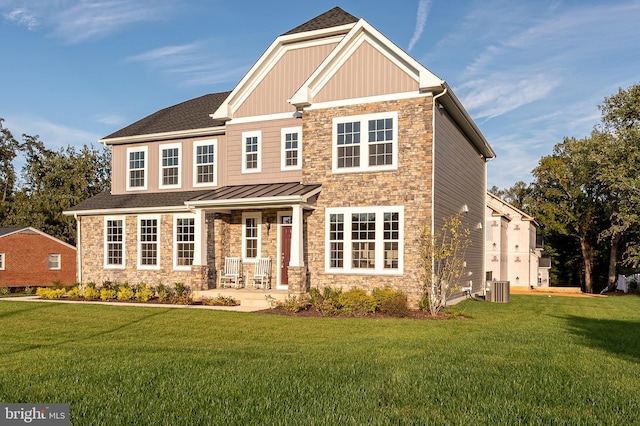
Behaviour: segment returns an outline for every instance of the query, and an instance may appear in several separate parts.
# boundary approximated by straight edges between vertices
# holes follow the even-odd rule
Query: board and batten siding
[[[291,49],[286,52],[251,93],[234,114],[234,118],[256,116],[288,112],[294,112],[296,108],[287,102],[295,92],[335,47],[338,43],[331,43]]]
[[[483,227],[485,214],[486,190],[486,163],[484,159],[455,123],[448,115],[444,109],[435,108],[434,182],[434,212],[435,230],[441,228],[443,218],[462,212],[463,206],[467,206],[468,212],[462,215],[464,226],[470,229],[470,236],[471,244],[468,248],[465,255],[466,267],[459,281],[459,286],[468,286],[471,280],[474,292],[481,292],[483,288],[484,277],[484,232]]]

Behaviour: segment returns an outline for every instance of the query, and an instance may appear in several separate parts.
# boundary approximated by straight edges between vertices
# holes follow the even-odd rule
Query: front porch
[[[206,290],[194,290],[191,295],[196,302],[205,299],[214,299],[220,296],[225,297],[229,297],[238,302],[244,311],[257,311],[271,308],[273,304],[286,299],[289,293],[288,290],[262,289],[243,288],[239,289],[221,288]]]

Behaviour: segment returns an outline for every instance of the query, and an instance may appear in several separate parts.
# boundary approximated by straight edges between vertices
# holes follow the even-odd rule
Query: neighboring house
[[[98,195],[65,212],[77,217],[79,233],[80,275],[83,282],[104,280],[171,284],[179,281],[198,289],[214,288],[226,257],[241,257],[247,277],[259,257],[272,259],[272,288],[299,294],[311,287],[372,288],[390,285],[417,298],[422,275],[418,235],[425,226],[439,226],[443,217],[462,212],[473,241],[482,241],[486,185],[486,161],[496,156],[449,86],[362,19],[358,19],[337,7],[277,37],[232,91],[206,95],[159,111],[100,140],[112,150],[112,192]],[[481,292],[484,278],[483,244],[474,244],[467,252],[465,276],[460,284]]]
[[[550,258],[542,256],[543,246],[543,238],[537,235],[537,224],[534,218],[494,195],[488,192],[486,210],[486,240],[485,245],[487,278],[499,281],[510,281],[510,286],[523,287],[549,287]]]
[[[55,280],[67,285],[73,284],[76,280],[77,260],[76,248],[32,227],[23,227],[21,228],[0,228],[0,286],[18,287],[29,286],[51,286]]]

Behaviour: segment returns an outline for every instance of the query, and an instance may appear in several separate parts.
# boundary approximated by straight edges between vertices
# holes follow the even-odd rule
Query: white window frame
[[[159,270],[161,261],[161,215],[139,215],[137,218],[137,268],[143,270]],[[156,237],[155,246],[156,244],[156,264],[154,265],[142,264],[142,252],[141,229],[142,220],[153,220],[157,220]]]
[[[281,170],[302,170],[302,126],[286,128],[281,129]],[[295,151],[297,155],[297,163],[295,166],[287,165],[287,160],[286,156],[288,151],[294,151],[294,150],[286,148],[286,136],[289,134],[297,134],[297,147]]]
[[[130,147],[126,149],[126,191],[138,191],[147,190],[149,177],[148,170],[149,161],[148,146],[143,146],[139,147]],[[130,154],[136,152],[144,152],[144,166],[142,169],[144,173],[144,184],[141,186],[137,186],[133,187],[129,184],[131,184],[131,178],[130,173],[132,170],[130,167]]]
[[[125,269],[126,265],[126,216],[105,216],[104,219],[103,245],[104,257],[104,263],[103,265],[105,269]],[[117,221],[122,221],[122,239],[121,243],[122,247],[122,264],[112,264],[108,263],[109,261],[108,245],[109,243],[108,238],[108,221]]]
[[[48,270],[61,270],[61,254],[54,253],[50,253],[49,255],[48,253]],[[54,266],[51,266],[53,262]]]
[[[0,270],[5,270],[6,266],[5,260],[5,253],[0,253]]]
[[[242,132],[242,173],[257,173],[261,172],[262,154],[262,136],[261,131],[252,131],[248,132]],[[247,168],[247,155],[249,154],[246,149],[246,140],[253,137],[257,138],[257,168]]]
[[[325,209],[325,272],[336,274],[379,275],[402,275],[404,262],[404,206],[372,206],[368,207],[349,207],[329,208]],[[352,225],[351,214],[375,213],[375,268],[353,268],[352,263]],[[399,225],[398,234],[398,269],[384,268],[384,213],[397,213]],[[334,214],[344,214],[343,240],[343,268],[337,268],[331,266],[330,216]]]
[[[257,259],[261,257],[261,238],[262,212],[249,212],[242,214],[242,257],[244,262],[253,263],[257,261]],[[256,257],[246,257],[247,243],[247,236],[246,219],[250,218],[256,219],[257,233],[256,239],[257,243]]]
[[[332,173],[337,174],[363,172],[390,171],[398,169],[398,111],[391,111],[389,112],[349,116],[337,117],[332,119]],[[393,119],[393,137],[390,141],[393,147],[392,158],[392,164],[386,165],[369,166],[369,154],[368,125],[370,120],[388,119],[389,118]],[[338,167],[338,124],[347,123],[360,122],[360,165],[357,167]]]
[[[159,145],[158,155],[159,159],[159,176],[158,185],[159,189],[172,189],[181,188],[182,184],[182,143],[173,143],[171,144],[163,144]],[[168,150],[170,149],[177,149],[178,161],[177,166],[163,167],[163,150]],[[164,184],[163,173],[165,168],[173,168],[177,167],[177,184]]]
[[[181,270],[190,271],[191,267],[194,263],[197,250],[196,249],[196,245],[198,240],[197,236],[200,231],[198,224],[197,218],[195,214],[176,214],[173,218],[173,270]],[[193,234],[193,256],[191,265],[178,265],[178,245],[179,244],[178,237],[178,221],[183,219],[189,219],[193,220],[194,233]]]
[[[200,187],[217,186],[217,179],[218,169],[217,165],[218,161],[218,148],[217,139],[210,140],[205,140],[195,141],[193,145],[193,187]],[[202,165],[213,165],[213,178],[212,182],[198,182],[198,157],[197,148],[204,146],[213,146],[213,155],[214,159],[213,163],[202,163]]]

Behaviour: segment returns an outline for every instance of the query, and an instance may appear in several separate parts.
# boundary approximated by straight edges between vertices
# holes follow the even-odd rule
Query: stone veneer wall
[[[160,270],[145,270],[137,269],[137,215],[127,215],[125,221],[126,246],[125,263],[125,269],[104,269],[104,216],[90,216],[82,217],[81,224],[81,236],[82,240],[79,248],[82,252],[82,283],[94,282],[99,285],[104,281],[120,282],[121,283],[128,282],[132,285],[143,283],[154,285],[161,283],[171,285],[180,282],[190,286],[200,286],[201,277],[199,275],[202,271],[177,271],[173,269],[173,214],[162,214],[160,218]]]
[[[387,285],[392,286],[407,293],[413,302],[420,296],[420,279],[421,273],[418,240],[420,230],[431,222],[432,200],[432,96],[416,97],[416,98],[305,111],[303,117],[304,146],[303,151],[303,183],[322,183],[322,190],[317,201],[317,207],[308,218],[308,249],[307,256],[311,287],[340,287],[345,290],[357,287],[369,290]],[[379,205],[404,205],[404,274],[400,275],[332,274],[325,273],[325,209],[331,207],[381,206]],[[332,174],[332,118],[398,110],[398,169],[393,171],[360,173]]]

